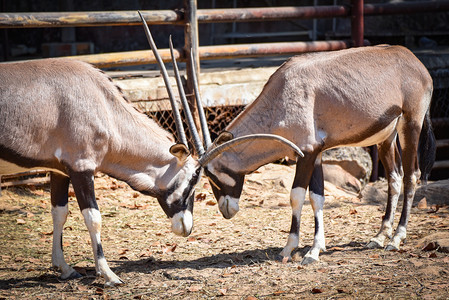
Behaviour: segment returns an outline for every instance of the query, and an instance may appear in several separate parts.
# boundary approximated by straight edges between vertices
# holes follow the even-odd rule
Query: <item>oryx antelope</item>
[[[70,180],[91,238],[97,274],[104,276],[106,286],[121,284],[121,279],[111,271],[104,256],[100,238],[101,218],[95,197],[93,174],[99,171],[126,182],[134,189],[157,198],[165,213],[171,219],[173,232],[186,237],[192,229],[193,188],[199,179],[200,165],[190,156],[187,148],[181,144],[174,144],[173,137],[145,115],[138,112],[125,100],[121,92],[104,73],[83,62],[66,59],[46,59],[37,61],[0,64],[0,174],[13,173],[33,168],[51,169],[51,195],[53,226],[52,264],[61,270],[63,279],[80,277],[78,273],[65,262],[62,246],[63,227],[68,214],[68,190]]]
[[[386,239],[390,239],[386,250],[398,249],[406,236],[406,229],[416,185],[419,174],[417,149],[423,178],[426,180],[435,157],[435,139],[430,125],[429,108],[432,92],[432,79],[423,64],[406,47],[382,45],[330,52],[305,54],[290,58],[271,76],[260,94],[226,129],[235,137],[256,133],[267,133],[278,134],[295,143],[304,153],[304,157],[297,160],[296,172],[290,198],[292,209],[292,222],[287,244],[280,254],[285,258],[290,258],[292,250],[298,246],[301,215],[307,187],[315,218],[315,235],[312,247],[301,261],[304,265],[318,260],[320,251],[325,249],[325,240],[323,222],[324,187],[321,160],[321,153],[327,149],[343,146],[364,146],[377,145],[380,158],[385,168],[388,181],[388,202],[379,233],[366,245],[370,248],[383,247]],[[239,210],[239,202],[245,175],[270,162],[293,154],[291,150],[275,143],[255,141],[248,145],[236,147],[210,162],[205,169],[221,211],[225,218],[232,218]],[[393,235],[393,221],[402,185],[404,190],[404,200],[400,221]],[[396,143],[397,136],[402,148],[402,156]]]
[[[255,138],[272,139],[276,137],[266,135],[259,137],[251,136],[233,140],[209,151],[198,150],[202,145],[196,145],[199,159],[193,159],[188,149],[178,109],[173,109],[181,143],[175,144],[172,135],[161,128],[153,121],[133,108],[126,100],[120,91],[104,73],[88,64],[74,60],[58,58],[24,62],[0,63],[0,175],[14,173],[35,168],[51,170],[51,196],[53,229],[52,264],[60,270],[62,279],[81,277],[64,259],[62,247],[63,226],[68,215],[68,188],[71,181],[83,217],[91,238],[97,274],[104,277],[106,287],[124,283],[109,267],[103,253],[100,236],[101,226],[101,217],[95,197],[94,184],[94,174],[99,171],[126,182],[134,189],[157,198],[163,210],[171,220],[173,233],[184,236],[190,235],[193,225],[192,215],[195,184],[198,182],[203,165],[231,147]],[[166,85],[173,105],[174,101],[170,86]],[[282,142],[296,146],[281,137],[276,138]]]

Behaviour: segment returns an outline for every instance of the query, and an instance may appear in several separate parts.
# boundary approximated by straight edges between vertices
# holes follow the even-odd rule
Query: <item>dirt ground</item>
[[[449,298],[449,254],[437,250],[425,251],[425,237],[438,232],[449,237],[449,207],[433,207],[413,208],[408,230],[408,240],[400,251],[368,250],[363,247],[379,229],[386,199],[367,199],[346,193],[330,185],[326,185],[325,224],[327,251],[322,253],[320,262],[303,267],[299,262],[313,242],[314,222],[310,204],[305,205],[302,219],[300,245],[293,256],[293,261],[284,263],[276,258],[285,244],[290,226],[289,188],[294,172],[293,167],[269,164],[247,178],[240,204],[241,210],[232,220],[225,220],[221,215],[205,178],[197,187],[197,199],[194,210],[194,231],[188,238],[175,236],[170,230],[170,223],[163,213],[156,200],[133,191],[125,184],[103,175],[96,178],[96,193],[103,219],[102,238],[106,257],[113,271],[127,283],[123,287],[103,288],[104,279],[95,277],[90,238],[73,195],[70,200],[70,215],[65,227],[64,244],[66,260],[85,276],[80,279],[65,281],[58,279],[59,273],[51,269],[51,253],[52,229],[49,188],[11,188],[3,191],[0,200],[0,299],[214,299],[279,299],[302,298],[325,299],[445,299]],[[380,190],[385,189],[385,181],[380,181],[373,185]]]

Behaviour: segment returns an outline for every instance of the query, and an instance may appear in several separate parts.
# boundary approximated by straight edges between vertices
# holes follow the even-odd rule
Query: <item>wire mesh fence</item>
[[[225,106],[205,107],[205,114],[208,124],[211,135],[212,142],[225,128],[239,113],[243,111],[245,105],[235,105],[233,106]],[[178,140],[176,132],[175,124],[171,110],[158,110],[154,111],[146,112],[146,114],[152,118],[161,126],[165,129],[169,131],[175,136],[176,140]],[[190,149],[192,149],[192,140],[191,135],[189,130],[186,130]],[[187,123],[185,119],[184,113],[182,111],[181,115],[183,122],[184,128],[187,128]]]

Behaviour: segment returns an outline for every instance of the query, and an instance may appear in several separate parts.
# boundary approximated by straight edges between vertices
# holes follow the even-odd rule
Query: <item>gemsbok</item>
[[[388,196],[386,209],[379,232],[367,243],[367,248],[382,248],[388,237],[387,250],[399,249],[401,243],[406,237],[406,230],[417,181],[421,173],[421,178],[426,181],[435,157],[435,138],[430,124],[429,107],[433,89],[431,77],[422,63],[407,49],[401,46],[378,45],[331,52],[305,54],[290,58],[271,76],[260,94],[226,129],[233,137],[258,133],[268,133],[280,135],[293,142],[304,152],[304,157],[297,160],[296,171],[290,197],[292,209],[292,221],[287,243],[280,254],[285,259],[291,258],[291,253],[298,245],[301,213],[308,187],[315,220],[315,232],[313,245],[300,263],[308,264],[318,260],[320,251],[325,249],[325,239],[323,221],[324,187],[321,154],[324,150],[342,146],[366,146],[377,145],[380,159],[385,168],[388,181]],[[292,150],[276,143],[255,141],[234,148],[211,161],[205,168],[205,174],[209,179],[220,210],[225,218],[232,218],[239,210],[239,200],[244,182],[244,177],[261,166],[287,156],[296,157]],[[397,229],[393,235],[393,221],[402,185],[404,190],[403,208]],[[398,150],[396,140],[398,136],[403,153]]]
[[[138,191],[156,198],[167,216],[171,219],[171,228],[175,234],[187,236],[191,233],[193,225],[192,215],[195,185],[199,181],[203,165],[229,148],[254,139],[271,140],[275,139],[301,152],[295,145],[281,137],[270,135],[248,136],[230,141],[215,148],[204,151],[195,139],[199,159],[195,159],[190,155],[180,117],[169,83],[167,89],[171,100],[180,143],[175,143],[172,135],[160,127],[152,120],[136,110],[127,101],[119,89],[106,74],[86,63],[70,59],[55,58],[24,62],[0,63],[0,175],[9,174],[37,168],[51,170],[51,196],[53,227],[52,264],[61,271],[61,279],[79,278],[80,274],[67,264],[64,258],[62,246],[63,227],[68,215],[68,189],[71,181],[82,214],[91,238],[97,275],[105,277],[105,287],[123,284],[122,280],[110,269],[104,255],[100,238],[101,216],[95,196],[94,183],[94,174],[99,171],[125,182]],[[167,73],[159,57],[164,77],[168,81]]]

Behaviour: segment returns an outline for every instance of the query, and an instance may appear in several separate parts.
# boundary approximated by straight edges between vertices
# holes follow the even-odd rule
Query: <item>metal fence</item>
[[[420,13],[449,11],[449,0],[433,1],[402,2],[382,4],[364,4],[364,0],[350,0],[349,4],[343,5],[319,6],[221,9],[197,9],[197,0],[184,0],[184,7],[177,10],[141,11],[149,25],[175,25],[184,27],[185,41],[183,48],[175,49],[175,55],[178,61],[186,61],[186,66],[188,73],[192,68],[187,58],[192,53],[198,71],[200,59],[210,59],[295,54],[306,52],[335,50],[364,45],[364,16]],[[351,18],[351,40],[337,40],[302,42],[225,45],[198,47],[198,23],[239,22],[254,22],[293,19],[315,19],[318,18]],[[32,28],[98,26],[142,26],[136,11],[104,11],[102,12],[53,12],[31,13],[0,13],[0,28]],[[155,63],[155,57],[148,51],[129,51],[123,52],[77,56],[73,58],[85,61],[99,67],[124,66]],[[230,120],[241,111],[243,107],[216,108],[207,108],[208,117],[212,123],[212,130],[216,133],[223,129]],[[449,114],[447,89],[436,89],[433,107],[433,116],[437,122],[447,122]],[[156,119],[165,127],[171,129],[172,120],[169,111],[160,111],[151,116]],[[160,49],[161,54],[164,61],[169,61],[169,49]],[[187,83],[187,94],[192,94],[193,85],[189,77]],[[190,95],[189,102],[195,114],[196,109],[194,100]]]

